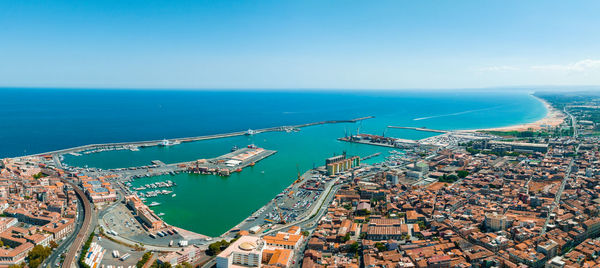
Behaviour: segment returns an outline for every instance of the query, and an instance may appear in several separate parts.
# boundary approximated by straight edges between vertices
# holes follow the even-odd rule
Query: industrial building
[[[504,152],[511,151],[525,153],[532,153],[536,152],[545,153],[548,151],[548,144],[535,143],[513,142],[502,141],[490,140],[483,140],[473,144],[475,149],[489,149],[496,152]]]
[[[335,175],[342,172],[349,170],[360,165],[360,159],[357,155],[349,158],[347,157],[345,151],[343,154],[326,159],[326,165],[327,175]]]

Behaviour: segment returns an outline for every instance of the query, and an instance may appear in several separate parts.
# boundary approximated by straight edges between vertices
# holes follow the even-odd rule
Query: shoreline
[[[530,130],[535,131],[543,129],[549,127],[554,127],[558,126],[563,123],[566,118],[566,116],[562,111],[558,110],[548,103],[547,101],[532,94],[531,96],[541,102],[546,108],[547,112],[545,117],[534,122],[529,123],[525,123],[514,125],[502,127],[488,128],[475,129],[469,130],[463,130],[468,132],[489,131],[526,131]]]

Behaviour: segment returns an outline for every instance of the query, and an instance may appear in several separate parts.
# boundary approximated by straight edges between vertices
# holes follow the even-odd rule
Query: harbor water
[[[9,132],[3,132],[3,144],[8,137],[18,141],[2,148],[4,156],[18,155],[20,151],[40,152],[86,144],[184,137],[321,121],[376,116],[363,122],[321,125],[303,128],[298,132],[271,132],[254,135],[199,141],[164,147],[157,146],[132,150],[110,151],[79,156],[65,155],[65,164],[103,168],[114,168],[147,165],[154,159],[167,163],[174,163],[214,157],[228,153],[233,146],[244,147],[251,143],[277,153],[229,177],[191,174],[166,175],[133,181],[135,187],[156,181],[171,180],[178,185],[172,189],[176,196],[161,195],[147,199],[162,204],[152,207],[157,213],[164,213],[163,219],[170,224],[210,236],[218,236],[238,223],[264,204],[295,180],[298,172],[302,173],[315,166],[323,165],[325,158],[342,152],[363,157],[378,152],[383,154],[366,161],[379,161],[388,155],[389,148],[338,141],[337,138],[360,132],[409,139],[421,139],[437,134],[412,130],[388,129],[387,125],[423,127],[438,129],[468,129],[504,126],[536,121],[547,114],[542,103],[526,93],[504,92],[358,92],[345,93],[287,92],[216,92],[110,91],[111,100],[92,91],[82,93],[78,91],[72,93],[86,95],[69,97],[83,103],[89,97],[87,109],[77,102],[71,108],[39,107],[23,116],[22,124],[26,124],[29,116],[34,117],[34,112],[51,114],[59,109],[47,122],[39,122],[37,126],[43,133],[33,132],[18,138],[12,131],[19,123],[12,121],[4,122]],[[43,94],[64,94],[64,90],[43,92]],[[121,98],[129,98],[133,102],[127,103]],[[11,103],[8,108],[20,109]]]

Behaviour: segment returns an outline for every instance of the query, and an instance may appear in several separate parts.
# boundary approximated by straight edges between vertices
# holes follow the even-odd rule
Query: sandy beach
[[[548,111],[545,117],[535,122],[516,125],[503,127],[494,128],[480,129],[474,131],[516,131],[539,130],[548,127],[554,127],[560,125],[564,121],[566,117],[563,112],[552,107],[549,103],[542,99],[534,96],[537,99],[542,102]]]

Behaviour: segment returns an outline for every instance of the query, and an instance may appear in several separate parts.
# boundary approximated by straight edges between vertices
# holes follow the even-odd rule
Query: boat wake
[[[416,118],[412,119],[415,121],[425,120],[435,118],[451,116],[466,114],[474,112],[489,110],[495,109],[498,108],[505,106],[506,105],[499,105],[501,106],[497,106],[479,109],[470,110],[452,113],[446,114],[436,115],[424,117]]]

